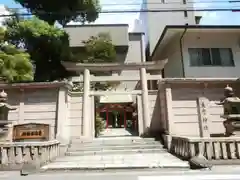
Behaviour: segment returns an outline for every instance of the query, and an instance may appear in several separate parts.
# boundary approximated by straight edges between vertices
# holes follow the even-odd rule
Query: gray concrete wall
[[[129,33],[129,45],[127,53],[122,54],[118,54],[117,59],[117,61],[126,63],[143,62],[145,57],[145,50],[144,50],[142,45],[143,41],[142,37],[145,35],[141,33]],[[139,81],[129,81],[127,82],[123,82],[116,88],[118,89],[122,89],[126,88],[129,90],[133,90],[135,89],[138,82]],[[127,71],[125,70],[120,71],[122,72],[118,72],[119,75],[124,76],[133,77],[140,76],[139,70],[129,70]]]
[[[63,29],[69,34],[70,46],[73,47],[83,47],[84,45],[82,41],[86,41],[87,40],[92,36],[96,36],[100,33],[104,32],[109,34],[111,36],[113,44],[117,46],[128,46],[128,38],[129,40],[128,33],[128,25],[126,24],[104,24],[102,25],[68,25]]]

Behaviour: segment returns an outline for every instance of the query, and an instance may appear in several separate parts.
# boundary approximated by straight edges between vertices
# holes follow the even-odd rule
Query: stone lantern
[[[225,119],[226,119],[224,122],[224,126],[226,130],[225,135],[228,136],[240,136],[240,99],[234,95],[233,89],[231,87],[227,86],[224,90],[224,99],[218,104],[222,104],[224,109],[224,115],[220,116]]]
[[[11,123],[8,121],[8,115],[9,111],[17,109],[12,107],[7,103],[8,94],[7,96],[7,94],[3,89],[1,93],[0,91],[0,133],[5,132],[9,129],[7,128],[9,127],[5,126]]]

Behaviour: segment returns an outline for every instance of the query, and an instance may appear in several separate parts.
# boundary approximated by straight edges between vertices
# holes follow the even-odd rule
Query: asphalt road
[[[240,180],[240,167],[227,166],[229,167],[219,167],[212,170],[193,171],[191,170],[180,171],[172,170],[136,170],[120,171],[98,172],[73,172],[75,171],[67,172],[55,172],[41,173],[33,174],[26,176],[20,176],[20,172],[0,172],[0,179],[9,180],[67,180],[107,180]]]

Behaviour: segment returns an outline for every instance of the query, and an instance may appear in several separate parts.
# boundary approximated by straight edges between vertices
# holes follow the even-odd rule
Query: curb
[[[131,166],[133,167],[75,167],[63,168],[65,167],[59,168],[41,168],[41,172],[44,173],[44,172],[59,171],[104,171],[121,170],[154,170],[152,169],[157,170],[188,170],[191,168],[187,167],[171,166],[172,167],[167,166],[161,167],[151,167],[147,166],[137,167]]]

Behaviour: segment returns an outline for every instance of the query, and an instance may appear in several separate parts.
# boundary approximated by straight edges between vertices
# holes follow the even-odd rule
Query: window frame
[[[203,48],[205,47],[201,48],[188,48],[189,64],[192,67],[235,67],[234,55],[233,54],[232,48],[214,48],[215,47],[209,48]],[[193,50],[197,50],[208,49],[208,53],[209,51],[211,65],[203,65],[205,64],[197,65],[193,65],[192,61],[191,60],[191,56],[190,51],[191,49]],[[221,65],[214,64],[213,62],[214,62],[212,53],[212,49],[218,49],[220,53],[220,51],[221,49],[225,49],[229,50],[230,53],[231,65],[223,65],[221,61]]]

